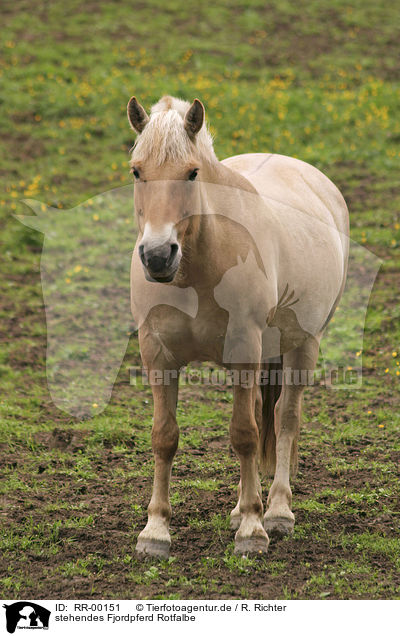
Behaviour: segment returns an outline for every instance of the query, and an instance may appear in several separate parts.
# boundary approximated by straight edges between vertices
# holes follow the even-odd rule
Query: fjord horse
[[[146,526],[138,536],[137,552],[167,558],[170,547],[169,523],[171,516],[169,489],[172,463],[178,444],[179,432],[176,417],[179,370],[193,360],[213,361],[230,369],[233,374],[233,411],[230,429],[231,444],[240,461],[239,501],[231,514],[231,526],[236,529],[235,552],[267,552],[270,535],[290,534],[294,524],[289,477],[297,471],[297,448],[303,391],[316,364],[321,336],[340,299],[346,280],[349,241],[348,212],[344,199],[332,182],[314,167],[296,159],[272,154],[245,154],[218,161],[204,118],[204,107],[198,99],[191,104],[166,95],[152,108],[150,117],[133,96],[128,104],[128,120],[138,135],[130,161],[135,181],[134,203],[139,232],[131,263],[132,312],[139,325],[139,340],[142,359],[151,379],[154,404],[152,443],[155,461],[154,482]],[[258,468],[274,476],[264,516]]]

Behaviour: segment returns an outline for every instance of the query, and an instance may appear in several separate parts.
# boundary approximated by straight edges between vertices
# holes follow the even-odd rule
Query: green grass
[[[399,446],[400,310],[398,305],[400,230],[398,177],[400,126],[400,84],[398,74],[398,13],[395,3],[382,5],[371,0],[290,3],[285,1],[233,3],[220,0],[213,6],[175,0],[131,4],[95,0],[89,10],[75,0],[66,4],[6,0],[2,5],[0,76],[0,132],[3,144],[0,160],[1,295],[0,404],[1,489],[0,594],[50,599],[55,593],[65,598],[399,598]],[[332,361],[337,363],[343,343],[362,349],[353,366],[363,362],[364,376],[361,388],[329,390],[317,385],[306,391],[299,474],[293,485],[296,526],[293,538],[271,545],[268,557],[246,558],[235,556],[228,515],[235,502],[239,464],[229,449],[228,431],[233,392],[199,386],[181,386],[178,416],[181,433],[171,486],[173,555],[165,564],[137,561],[133,548],[138,532],[144,526],[152,479],[151,432],[152,404],[148,385],[130,386],[128,368],[140,365],[138,342],[126,304],[116,314],[113,293],[121,297],[129,282],[129,256],[135,239],[128,158],[134,139],[124,114],[129,97],[134,93],[147,109],[164,93],[203,100],[219,158],[243,152],[273,152],[295,156],[318,166],[340,187],[350,207],[351,238],[383,260],[369,303],[362,344],[356,332],[358,317],[349,310],[344,321],[337,314],[326,339]],[[57,394],[50,393],[46,375],[46,322],[40,274],[42,246],[46,257],[59,250],[46,279],[56,297],[63,300],[66,314],[51,316],[53,334],[62,339],[66,323],[79,329],[92,321],[92,340],[66,342],[63,350],[47,349],[54,369],[59,369]],[[98,360],[93,344],[100,336],[108,339],[102,350],[121,358],[129,344],[111,396],[102,383],[93,384],[81,414],[74,410],[84,399],[81,371]],[[58,234],[57,245],[13,216],[32,214],[24,200],[36,200],[48,236]],[[106,287],[102,317],[107,316],[108,330],[89,311]],[[61,390],[74,378],[74,391]],[[104,244],[113,247],[103,260]]]

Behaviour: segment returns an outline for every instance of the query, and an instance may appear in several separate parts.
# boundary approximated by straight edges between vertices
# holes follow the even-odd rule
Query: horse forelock
[[[132,150],[131,163],[146,161],[150,159],[160,166],[168,162],[187,162],[197,155],[201,159],[211,163],[217,161],[213,147],[212,136],[204,123],[193,142],[189,137],[183,125],[185,115],[190,106],[188,102],[169,96],[164,96],[152,107],[149,121],[142,133],[138,135],[136,142]]]

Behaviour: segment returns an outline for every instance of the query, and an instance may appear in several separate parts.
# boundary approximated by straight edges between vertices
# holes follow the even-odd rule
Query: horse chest
[[[228,317],[227,312],[222,309],[214,302],[204,302],[200,296],[199,301],[198,312],[194,318],[189,320],[182,316],[180,321],[179,328],[180,336],[179,341],[175,340],[175,345],[183,355],[186,355],[186,362],[194,360],[211,360],[217,362],[221,362],[228,321]]]
[[[153,307],[140,330],[141,352],[147,360],[151,361],[156,358],[161,348],[166,354],[166,359],[171,358],[183,365],[194,360],[211,360],[217,363],[221,361],[228,322],[227,312],[222,309],[214,302],[204,302],[200,296],[197,314],[192,318],[184,312],[172,307],[162,306]]]
[[[200,311],[198,315],[193,321],[191,325],[191,335],[194,349],[196,353],[196,358],[204,360],[212,360],[216,362],[221,362],[228,320],[226,313],[218,307],[218,310],[203,312]]]

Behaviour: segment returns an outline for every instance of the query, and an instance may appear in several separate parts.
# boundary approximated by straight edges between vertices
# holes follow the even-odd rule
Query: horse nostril
[[[177,243],[173,243],[171,246],[171,250],[170,255],[168,260],[168,264],[172,264],[178,251],[179,247]]]
[[[144,253],[144,247],[145,246],[141,245],[139,247],[139,256],[142,263],[142,264],[146,266],[146,261]]]

